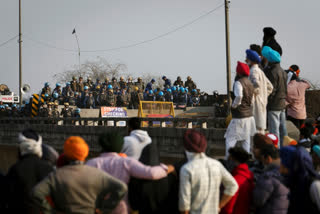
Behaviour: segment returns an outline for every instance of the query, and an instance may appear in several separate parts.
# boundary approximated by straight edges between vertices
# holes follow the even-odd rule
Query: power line
[[[170,34],[174,33],[191,25],[203,18],[211,14],[219,9],[224,6],[224,3],[218,6],[193,20],[186,23],[167,32],[154,37],[146,40],[128,45],[120,46],[115,48],[96,50],[82,50],[81,52],[85,53],[100,52],[107,52],[130,48],[138,46],[143,44],[148,43],[153,41],[164,37]],[[34,39],[24,34],[24,37],[28,40],[46,47],[55,49],[63,51],[74,52],[78,52],[78,50],[73,49],[69,49],[58,47],[48,43],[37,40]]]
[[[1,47],[5,45],[18,37],[18,35],[14,36],[16,37],[13,37],[10,39],[0,44],[0,48]]]

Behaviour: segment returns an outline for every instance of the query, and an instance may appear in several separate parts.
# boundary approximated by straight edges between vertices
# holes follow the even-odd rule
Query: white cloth
[[[240,141],[247,140],[256,133],[256,128],[255,121],[253,117],[249,117],[245,118],[233,118],[230,123],[224,136],[226,139],[226,141]]]
[[[272,93],[273,89],[272,83],[269,80],[265,75],[263,71],[261,70],[257,64],[256,64],[251,67],[250,72],[249,80],[253,83],[255,89],[254,92],[253,113],[257,129],[266,129],[267,121],[266,123],[267,114],[267,110],[268,96]]]
[[[320,182],[319,180],[315,180],[310,186],[310,195],[312,202],[316,204],[319,212],[320,212]]]
[[[237,192],[238,188],[238,184],[229,172],[223,167],[221,163],[213,159],[208,157],[203,153],[192,153],[188,152],[188,162],[181,168],[180,173],[179,203],[179,211],[190,211],[190,214],[219,214],[220,190],[220,186],[222,182],[224,189],[224,194],[232,196]]]
[[[132,132],[131,130],[130,136],[126,136],[124,139],[124,142],[123,147],[121,152],[126,154],[129,157],[131,157],[139,161],[143,148],[152,142],[152,140],[146,131],[140,130],[133,130]]]
[[[234,94],[235,98],[232,104],[232,108],[236,108],[240,105],[241,105],[242,100],[243,96],[243,88],[240,82],[239,81],[235,81],[233,89],[234,90]]]
[[[25,137],[22,133],[20,133],[18,139],[19,137],[19,148],[21,156],[29,154],[33,154],[38,156],[40,159],[42,156],[42,138],[40,135],[38,141],[35,140],[30,138]]]

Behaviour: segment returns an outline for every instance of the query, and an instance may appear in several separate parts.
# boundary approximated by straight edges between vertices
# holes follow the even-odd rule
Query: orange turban
[[[69,159],[73,160],[77,160],[84,161],[88,155],[89,153],[89,148],[87,144],[84,139],[78,136],[71,136],[65,141],[64,146],[64,155]]]

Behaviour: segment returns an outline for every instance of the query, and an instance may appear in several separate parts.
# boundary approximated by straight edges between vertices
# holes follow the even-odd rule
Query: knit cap
[[[21,156],[32,154],[37,155],[40,159],[42,156],[42,137],[35,132],[35,131],[31,129],[27,129],[25,130],[19,134],[18,139],[19,143],[19,147]]]

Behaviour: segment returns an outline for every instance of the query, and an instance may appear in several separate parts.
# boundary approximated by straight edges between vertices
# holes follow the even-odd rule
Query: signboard
[[[0,101],[4,103],[17,103],[19,102],[19,98],[18,96],[2,95],[0,97]]]
[[[118,107],[101,107],[101,117],[104,118],[116,117],[119,118],[123,117],[127,117],[127,110],[126,108]]]

